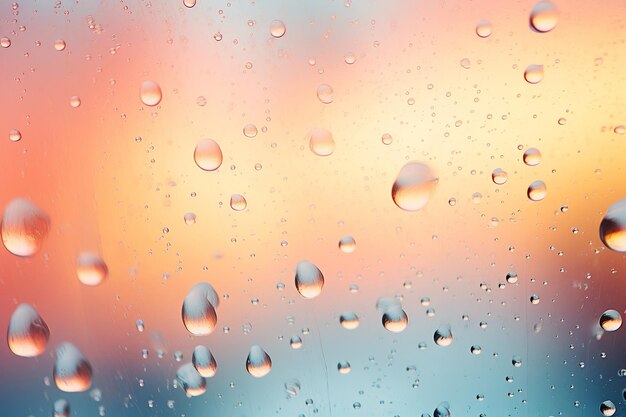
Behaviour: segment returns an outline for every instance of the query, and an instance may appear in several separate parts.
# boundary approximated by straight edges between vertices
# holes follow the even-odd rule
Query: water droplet
[[[481,20],[477,23],[476,28],[476,33],[479,37],[484,38],[490,36],[492,32],[493,26],[489,21],[485,20]]]
[[[470,347],[470,352],[475,355],[480,355],[482,351],[482,348],[478,345],[474,345]]]
[[[524,152],[523,156],[523,160],[526,165],[530,166],[534,166],[538,165],[541,161],[541,157],[542,157],[541,153],[538,149],[534,148],[529,148]]]
[[[527,67],[524,72],[524,77],[527,82],[531,84],[536,84],[542,81],[544,73],[544,69],[543,65],[534,64]]]
[[[150,106],[155,106],[159,104],[162,99],[162,93],[161,88],[158,83],[150,80],[147,80],[142,83],[140,92],[141,100],[145,105]]]
[[[205,171],[213,171],[217,169],[221,166],[223,159],[222,151],[218,143],[214,139],[206,138],[198,142],[194,151],[194,160],[198,167]]]
[[[24,199],[18,198],[13,200],[5,207],[1,227],[1,234],[4,245],[8,251],[17,256],[26,257],[32,256],[38,252],[41,248],[50,228],[50,219],[48,215],[33,203]]]
[[[347,64],[351,65],[355,63],[356,61],[356,56],[351,52],[349,52],[344,55],[344,62]]]
[[[329,104],[333,102],[334,100],[334,91],[332,87],[330,85],[326,84],[320,84],[317,89],[317,96],[320,102],[324,103],[325,104]]]
[[[64,40],[60,39],[59,39],[54,42],[54,46],[55,50],[59,51],[63,51],[66,47],[66,43]]]
[[[451,413],[450,412],[448,403],[442,403],[434,410],[433,415],[435,417],[451,417]]]
[[[331,132],[323,128],[315,128],[310,130],[309,135],[309,147],[311,151],[315,154],[319,156],[329,156],[334,152],[335,148],[335,143]]]
[[[215,359],[212,354],[207,347],[201,345],[197,345],[194,349],[192,356],[192,363],[195,368],[200,375],[205,378],[209,378],[213,377],[216,373],[217,369],[217,364]]]
[[[318,267],[312,263],[306,260],[302,260],[296,265],[295,283],[297,291],[305,298],[315,298],[321,293],[324,283],[324,276]]]
[[[337,367],[339,373],[342,374],[348,374],[351,370],[351,366],[349,362],[347,361],[340,361],[342,362],[338,362]]]
[[[9,131],[9,140],[13,142],[17,142],[17,141],[21,140],[22,136],[20,131],[15,129]]]
[[[249,123],[251,124],[246,124],[243,129],[243,135],[249,138],[253,138],[257,136],[258,131],[257,127],[253,124]]]
[[[184,217],[185,224],[190,225],[195,224],[196,220],[196,216],[195,213],[189,212],[185,214]]]
[[[540,298],[537,294],[533,294],[530,296],[530,300],[531,304],[535,304],[533,305],[539,304],[540,300]]]
[[[284,23],[280,20],[273,20],[270,25],[270,34],[275,38],[279,38],[283,36],[286,32],[286,27]]]
[[[599,323],[603,330],[610,332],[616,331],[621,327],[622,323],[622,318],[619,312],[611,309],[604,312],[599,319]]]
[[[530,200],[535,201],[541,201],[546,197],[547,193],[547,187],[543,181],[537,180],[530,184],[527,190],[527,195]]]
[[[600,411],[602,415],[606,416],[610,416],[614,415],[616,411],[616,407],[614,403],[610,400],[606,400],[600,404]]]
[[[399,304],[399,303],[391,305],[385,309],[382,318],[382,323],[385,328],[389,331],[394,333],[398,333],[403,331],[407,328],[408,324],[408,316]]]
[[[296,350],[301,348],[303,344],[303,343],[302,339],[298,336],[292,336],[290,340],[290,346],[291,348]]]
[[[343,252],[346,253],[351,253],[355,251],[356,249],[356,243],[355,239],[351,236],[345,236],[340,239],[340,240],[338,244],[339,249]]]
[[[81,100],[79,96],[71,96],[70,99],[69,103],[72,108],[76,108],[80,106],[81,104]]]
[[[471,67],[471,63],[469,58],[463,58],[462,60],[461,58],[460,65],[465,69],[470,69]]]
[[[246,362],[246,368],[249,374],[254,377],[259,378],[263,377],[269,373],[271,369],[272,363],[270,356],[258,345],[253,345],[250,349]]]
[[[296,379],[292,379],[284,383],[284,388],[287,395],[287,398],[292,398],[298,395],[301,390],[301,386],[300,382]]]
[[[511,362],[514,367],[520,367],[522,366],[522,362],[521,358],[517,356],[513,356]]]
[[[614,133],[621,135],[623,135],[626,131],[626,127],[623,125],[619,125],[614,128]]]
[[[207,335],[213,332],[216,326],[217,319],[217,315],[215,310],[218,306],[219,298],[214,288],[209,283],[199,283],[192,287],[187,294],[183,302],[182,309],[182,318],[185,328],[194,335]]]
[[[355,329],[359,326],[360,322],[358,317],[357,314],[351,311],[347,311],[340,314],[339,320],[340,324],[346,329],[351,330]]]
[[[230,199],[230,206],[233,210],[237,211],[241,211],[246,209],[247,205],[247,202],[244,196],[239,194],[233,194]]]
[[[497,168],[492,171],[491,178],[492,176],[492,181],[497,185],[502,185],[506,183],[508,179],[508,173],[500,168]]]
[[[198,372],[192,363],[187,363],[178,368],[176,375],[177,379],[182,383],[183,388],[185,392],[188,396],[198,396],[204,394],[206,391],[206,380]]]
[[[422,209],[428,202],[434,191],[437,180],[432,171],[427,165],[414,161],[406,164],[402,167],[396,179],[393,184],[391,193],[394,203],[400,208],[407,211],[414,211]]]
[[[105,262],[96,254],[88,252],[83,252],[77,257],[76,268],[76,272],[79,280],[82,283],[89,286],[96,286],[102,283],[108,277],[108,268]]]
[[[554,29],[558,22],[558,12],[555,6],[550,1],[540,1],[533,6],[530,16],[530,27],[535,31],[541,33],[549,32]]]
[[[451,345],[453,341],[453,337],[450,326],[446,325],[438,328],[435,332],[433,338],[436,344],[440,346],[446,347]]]
[[[518,282],[518,276],[516,272],[512,271],[510,272],[508,272],[506,276],[506,281],[511,284],[514,284]]]
[[[381,140],[384,145],[390,145],[393,141],[393,137],[388,133],[386,133],[382,135]]]
[[[9,48],[11,45],[11,41],[9,38],[5,37],[0,37],[0,46],[3,48]]]
[[[601,240],[606,247],[617,252],[626,252],[626,197],[616,202],[609,207],[600,224],[599,231]]]
[[[60,399],[56,401],[55,400],[53,407],[53,417],[70,417],[70,405],[68,401],[64,399]]]
[[[183,0],[183,5],[188,8],[193,8],[196,4],[196,0]]]
[[[49,328],[43,319],[35,309],[30,304],[20,304],[13,313],[10,319],[7,334],[7,340],[9,348],[15,355],[26,357],[32,357],[40,355],[45,351],[50,334]]]
[[[87,390],[91,386],[93,370],[90,364],[79,349],[68,341],[58,346],[56,353],[56,361],[54,367],[53,374],[55,383],[58,389],[65,392],[82,392]]]

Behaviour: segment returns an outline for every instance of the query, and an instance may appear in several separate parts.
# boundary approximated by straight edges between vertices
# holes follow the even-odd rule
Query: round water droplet
[[[21,140],[22,136],[20,131],[15,129],[9,131],[9,140],[13,142],[17,142],[17,141]]]
[[[337,366],[338,372],[341,374],[348,374],[351,370],[351,366],[349,362],[347,361],[342,361],[337,364]]]
[[[230,199],[230,206],[233,210],[237,211],[241,211],[246,209],[247,205],[247,202],[244,196],[239,194],[233,194]]]
[[[388,133],[386,133],[382,135],[381,140],[384,145],[390,145],[393,141],[393,137]]]
[[[356,56],[351,52],[349,52],[344,55],[344,62],[347,64],[351,65],[355,63],[356,61]]]
[[[205,171],[213,171],[217,169],[221,166],[223,159],[222,151],[218,143],[214,139],[206,138],[200,141],[196,146],[194,152],[194,160],[198,167]]]
[[[303,343],[302,339],[298,336],[292,336],[290,340],[290,346],[291,348],[296,350],[301,348],[303,344]]]
[[[70,405],[68,401],[64,399],[60,399],[56,401],[55,400],[53,407],[53,417],[70,417]]]
[[[76,108],[80,106],[81,104],[81,100],[79,96],[71,96],[70,99],[70,105],[72,108]]]
[[[212,354],[207,347],[201,345],[197,345],[194,349],[192,356],[192,363],[195,368],[200,375],[205,378],[210,378],[216,375],[217,368],[217,364],[215,359]]]
[[[334,93],[333,89],[330,85],[326,84],[320,84],[317,89],[317,96],[320,102],[321,102],[325,104],[329,104],[333,102],[334,98]]]
[[[614,403],[610,400],[606,400],[600,404],[600,410],[601,414],[605,416],[609,416],[609,417],[614,415],[616,411],[616,407]]]
[[[484,38],[490,36],[492,32],[493,26],[489,21],[485,20],[481,20],[477,23],[476,28],[476,33],[479,37]]]
[[[54,48],[58,51],[63,51],[66,47],[66,43],[64,40],[60,39],[59,39],[54,42]]]
[[[535,294],[533,294],[530,296],[530,300],[531,304],[535,304],[533,305],[539,304],[540,300],[540,299],[539,295]]]
[[[340,324],[346,329],[351,330],[355,329],[359,326],[360,322],[358,316],[354,312],[350,311],[347,311],[340,314],[339,320]]]
[[[190,225],[195,224],[196,220],[196,216],[195,213],[189,212],[185,214],[184,217],[185,224]]]
[[[246,137],[251,138],[255,138],[258,132],[258,131],[257,127],[253,124],[246,124],[243,129],[243,133]]]
[[[53,373],[55,383],[58,389],[65,392],[83,392],[90,388],[92,381],[92,368],[90,364],[79,349],[71,343],[65,342],[58,346],[56,353],[56,358]]]
[[[541,201],[546,197],[547,193],[547,187],[543,181],[537,180],[530,184],[527,190],[527,195],[530,200],[535,201]]]
[[[286,32],[286,27],[284,23],[280,20],[273,20],[270,24],[270,34],[275,38],[279,38],[283,36]]]
[[[7,334],[7,340],[9,349],[16,355],[24,357],[33,357],[42,354],[45,350],[49,339],[50,333],[48,326],[36,310],[30,304],[20,304],[13,313],[10,319]]]
[[[183,0],[183,5],[188,8],[193,8],[196,4],[196,0]]]
[[[537,32],[542,33],[548,32],[554,29],[558,22],[558,11],[552,3],[548,1],[540,1],[534,5],[531,12],[529,21],[531,29]]]
[[[522,366],[522,362],[521,358],[517,356],[513,356],[511,362],[514,367],[520,367]]]
[[[407,211],[414,211],[422,209],[428,202],[434,191],[437,181],[436,177],[430,168],[426,165],[422,163],[413,161],[406,164],[402,167],[396,179],[393,184],[391,193],[394,203],[400,208]]]
[[[626,127],[623,125],[619,125],[614,128],[614,133],[621,135],[623,135],[626,131]]]
[[[356,243],[355,239],[351,236],[345,236],[340,239],[340,240],[338,244],[339,249],[343,252],[346,253],[351,253],[355,251],[356,249]]]
[[[465,69],[470,69],[471,67],[471,62],[469,58],[463,58],[462,60],[461,58],[460,65]]]
[[[141,84],[140,94],[141,100],[145,105],[150,106],[155,106],[159,104],[162,99],[162,93],[161,88],[158,83],[150,80],[146,80]]]
[[[3,48],[9,48],[11,45],[11,41],[9,38],[5,37],[0,37],[0,46]]]
[[[434,334],[433,338],[436,344],[440,346],[446,347],[451,345],[453,341],[453,337],[450,326],[442,326],[437,329]]]
[[[321,293],[324,283],[324,276],[318,267],[312,263],[306,260],[302,260],[296,265],[295,283],[297,291],[304,297],[309,299],[317,297]]]
[[[482,348],[478,345],[474,345],[470,347],[470,352],[475,355],[480,355],[482,351]]]
[[[315,154],[319,156],[329,156],[334,152],[335,148],[335,143],[331,132],[325,129],[321,128],[313,128],[309,133],[309,147],[311,151]]]
[[[538,149],[534,148],[529,148],[524,152],[523,156],[523,160],[526,165],[530,166],[534,166],[538,165],[541,161],[541,157],[542,157],[541,153]]]
[[[250,349],[246,362],[246,368],[249,374],[254,377],[259,378],[263,377],[269,373],[271,369],[272,363],[270,356],[258,345],[253,345]]]
[[[604,312],[601,316],[599,320],[600,325],[605,331],[612,332],[617,330],[621,327],[622,323],[622,318],[619,312],[611,309]]]
[[[600,224],[599,231],[600,237],[605,246],[610,249],[617,252],[626,252],[626,197],[616,202],[609,207]]]
[[[448,403],[442,403],[434,410],[433,415],[435,417],[451,417],[451,413],[450,412]]]
[[[527,67],[524,72],[524,77],[527,82],[531,84],[536,84],[542,81],[544,74],[544,69],[543,65],[532,64]]]
[[[516,272],[512,271],[510,272],[508,272],[506,276],[506,281],[511,284],[514,284],[518,282],[518,276]]]
[[[394,333],[398,333],[403,331],[407,328],[408,324],[408,316],[399,304],[394,304],[385,309],[382,318],[382,323],[385,328],[389,331]]]
[[[492,176],[492,181],[497,185],[502,185],[506,183],[508,179],[508,173],[500,168],[497,168],[492,171],[491,178]]]
[[[183,388],[185,392],[188,396],[198,396],[204,394],[206,391],[206,380],[198,372],[192,363],[187,363],[178,368],[176,375],[177,379],[182,383]]]
[[[102,283],[108,277],[108,268],[105,262],[96,254],[88,252],[82,252],[78,257],[76,264],[76,272],[79,280],[82,283],[89,286],[96,286]]]
[[[217,316],[215,309],[218,305],[219,299],[217,293],[209,283],[199,283],[192,287],[187,294],[183,302],[182,309],[182,318],[185,328],[194,335],[208,335],[216,328]]]
[[[48,215],[31,202],[24,199],[18,198],[13,200],[5,207],[1,227],[1,234],[4,245],[8,251],[15,255],[23,257],[34,256],[41,248],[50,228],[50,219]]]

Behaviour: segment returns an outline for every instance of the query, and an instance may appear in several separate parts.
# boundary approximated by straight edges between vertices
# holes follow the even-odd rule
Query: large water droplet
[[[185,393],[189,396],[198,396],[204,394],[206,391],[206,380],[198,372],[192,363],[187,363],[178,368],[176,375],[177,379],[182,383]]]
[[[317,89],[317,96],[320,102],[321,102],[325,104],[329,104],[333,102],[334,98],[334,93],[333,89],[330,85],[326,84],[320,84]]]
[[[351,236],[345,236],[340,239],[340,240],[338,244],[339,249],[343,252],[346,253],[351,253],[355,251],[356,249],[356,243],[355,239]]]
[[[323,128],[315,128],[310,130],[309,135],[309,147],[311,151],[315,154],[319,156],[329,156],[334,152],[335,148],[335,143],[331,132]]]
[[[534,64],[527,67],[524,72],[524,77],[527,82],[531,84],[536,84],[542,81],[544,74],[544,69],[543,65]]]
[[[40,250],[50,228],[50,219],[48,215],[33,203],[24,199],[18,198],[11,201],[6,207],[4,211],[1,228],[2,239],[5,247],[10,252],[15,255],[25,257],[32,256]]]
[[[360,322],[358,317],[357,314],[351,311],[342,312],[339,318],[340,324],[346,329],[351,330],[355,329],[359,326]]]
[[[49,328],[43,319],[35,309],[30,304],[20,304],[16,309],[10,318],[7,335],[8,346],[13,353],[19,356],[28,357],[38,356],[44,352],[48,342],[50,334]]]
[[[58,389],[67,392],[82,392],[87,390],[91,386],[92,380],[92,368],[90,364],[78,348],[69,342],[65,342],[58,346],[56,353],[56,361],[54,367],[53,374],[55,383]]]
[[[183,0],[183,5],[188,8],[193,8],[196,4],[196,0]]]
[[[610,332],[618,330],[622,324],[622,318],[619,312],[611,309],[604,312],[599,319],[599,323],[603,330]]]
[[[297,291],[305,298],[315,298],[321,293],[324,283],[324,276],[317,266],[307,260],[302,260],[296,265],[295,283]]]
[[[616,411],[616,407],[614,403],[610,400],[606,400],[600,404],[600,410],[601,414],[605,416],[609,416],[609,417],[614,415]]]
[[[601,222],[599,230],[600,237],[605,246],[614,251],[619,252],[626,252],[626,198],[624,198],[611,205],[608,209]]]
[[[249,374],[257,378],[263,377],[269,373],[271,369],[272,363],[270,356],[258,345],[253,345],[250,349],[246,362],[246,368]]]
[[[201,345],[197,345],[194,349],[192,356],[192,363],[195,368],[200,375],[205,378],[213,377],[216,373],[217,369],[217,364],[215,359],[212,354],[207,347]]]
[[[445,325],[438,328],[435,332],[433,338],[436,344],[440,346],[446,347],[451,345],[453,341],[453,337],[450,326]]]
[[[219,299],[217,294],[211,285],[207,283],[199,283],[190,289],[183,302],[182,311],[182,318],[185,328],[191,333],[195,335],[208,335],[216,328],[217,316],[215,309],[218,305]]]
[[[484,38],[485,38],[491,35],[493,29],[493,25],[489,21],[485,20],[481,20],[477,23],[476,28],[476,33],[479,37]]]
[[[88,252],[82,252],[77,259],[76,270],[77,276],[81,283],[90,286],[96,286],[102,283],[107,278],[108,272],[108,268],[105,262],[96,254]]]
[[[244,196],[240,194],[233,194],[230,199],[230,206],[233,210],[237,211],[241,211],[246,209],[247,205],[247,202]]]
[[[400,303],[391,305],[385,309],[382,318],[382,323],[385,328],[389,331],[394,333],[398,333],[404,331],[408,325],[408,316],[402,308],[399,304]]]
[[[391,193],[394,203],[400,208],[407,211],[415,211],[425,207],[434,191],[437,180],[430,167],[422,163],[413,161],[406,164],[402,167],[396,179],[393,184]]]
[[[449,408],[449,404],[445,402],[443,403],[442,403],[434,410],[433,415],[435,417],[451,417],[451,414]]]
[[[534,148],[529,148],[524,152],[523,156],[523,160],[526,165],[530,166],[534,166],[538,165],[541,161],[541,157],[542,157],[541,153],[538,149]]]
[[[527,195],[530,200],[535,201],[541,201],[546,197],[547,193],[547,189],[546,185],[543,181],[537,180],[530,184],[527,190]]]
[[[142,83],[140,92],[141,100],[145,105],[150,106],[155,106],[159,104],[162,98],[162,93],[161,88],[158,83],[150,80],[147,80]]]
[[[60,399],[56,401],[55,401],[53,405],[53,417],[70,417],[70,405],[68,401],[64,399]]]
[[[209,138],[204,138],[196,146],[194,152],[194,160],[198,167],[205,171],[213,171],[217,169],[221,166],[223,159],[222,151],[218,143],[214,140]]]
[[[529,20],[531,29],[537,32],[543,33],[548,32],[555,28],[558,22],[558,11],[552,3],[548,1],[540,1],[534,5],[531,11],[530,18]]]
[[[500,168],[497,168],[492,171],[491,177],[492,175],[492,180],[495,184],[500,185],[502,185],[506,183],[508,179],[508,173]]]
[[[270,34],[275,38],[279,38],[283,36],[286,32],[286,27],[284,23],[280,20],[273,20],[270,24]]]

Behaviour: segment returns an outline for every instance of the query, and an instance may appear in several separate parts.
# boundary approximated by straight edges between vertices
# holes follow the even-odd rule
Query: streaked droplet
[[[407,211],[414,211],[422,209],[429,201],[433,193],[437,183],[437,179],[431,169],[426,165],[422,163],[413,161],[406,164],[402,167],[396,179],[393,184],[391,193],[394,203],[400,208]]]
[[[215,359],[212,354],[207,347],[201,345],[197,345],[194,349],[192,356],[192,363],[195,368],[200,375],[205,378],[210,378],[216,375],[217,368],[217,364]]]
[[[275,38],[281,38],[286,32],[286,27],[284,23],[280,20],[275,19],[277,20],[273,20],[270,24],[270,34]]]
[[[436,344],[443,347],[446,347],[451,345],[453,341],[453,337],[450,326],[445,325],[438,328],[435,332],[433,338]]]
[[[10,319],[7,334],[7,340],[9,349],[16,355],[24,357],[32,357],[40,355],[45,351],[50,335],[49,329],[46,323],[36,310],[30,304],[20,304],[13,313]]]
[[[538,149],[534,148],[529,148],[524,152],[523,156],[523,160],[526,165],[530,166],[534,166],[538,165],[541,161],[541,157],[542,157],[541,153]]]
[[[317,89],[317,96],[320,102],[324,103],[325,104],[329,104],[333,102],[334,100],[334,91],[332,87],[330,85],[326,84],[320,84]]]
[[[82,252],[78,257],[76,263],[76,273],[80,282],[88,286],[96,286],[102,283],[108,277],[108,268],[104,260],[94,253],[88,252]]]
[[[335,143],[331,132],[323,128],[314,128],[309,131],[309,147],[312,152],[316,155],[321,156],[328,156],[332,154],[335,149]]]
[[[613,204],[609,207],[600,224],[599,231],[600,237],[604,245],[611,250],[618,252],[626,252],[626,197]]]
[[[269,373],[271,369],[272,363],[270,356],[258,345],[253,345],[250,349],[246,362],[246,368],[249,374],[254,377],[259,378],[263,377]]]
[[[385,309],[382,318],[382,323],[385,328],[389,331],[394,333],[398,333],[403,331],[407,328],[408,324],[408,317],[406,313],[399,304],[395,304],[390,306]]]
[[[531,84],[536,84],[542,81],[544,74],[544,69],[543,65],[534,64],[527,67],[524,72],[524,77],[527,82]]]
[[[53,405],[53,417],[70,417],[70,405],[68,401],[64,399],[60,399],[56,401],[55,401]]]
[[[304,297],[309,299],[317,297],[321,293],[324,283],[324,276],[317,266],[307,260],[302,260],[296,265],[295,283],[297,291]]]
[[[502,185],[506,183],[508,179],[508,173],[500,168],[497,168],[492,171],[491,178],[492,176],[492,181],[497,185]]]
[[[347,361],[339,361],[337,365],[338,372],[341,374],[348,374],[351,370],[351,366],[349,362]]]
[[[479,37],[484,38],[485,38],[491,35],[493,29],[493,25],[489,21],[485,20],[481,20],[477,23],[476,28],[476,33]]]
[[[194,160],[198,167],[205,171],[213,171],[217,169],[221,166],[223,159],[222,151],[218,143],[214,139],[206,138],[200,141],[196,146],[194,152]]]
[[[206,392],[206,380],[198,372],[192,363],[186,363],[178,368],[176,375],[177,379],[181,382],[185,393],[190,397],[202,395]]]
[[[215,330],[217,319],[216,309],[219,298],[213,287],[207,283],[199,283],[192,287],[187,294],[183,302],[182,309],[182,318],[185,328],[192,334],[197,336],[210,334]]]
[[[339,320],[340,324],[346,329],[351,330],[356,329],[360,323],[359,318],[356,313],[350,311],[346,311],[340,314]]]
[[[56,358],[53,373],[55,383],[58,389],[65,392],[83,392],[90,388],[92,381],[92,368],[89,362],[78,348],[69,342],[65,342],[58,346],[56,353]]]
[[[230,198],[230,206],[233,210],[237,211],[241,211],[246,209],[247,205],[247,201],[243,195],[239,194],[233,194]]]
[[[18,198],[11,201],[5,208],[3,216],[1,228],[2,228],[1,234],[4,245],[8,251],[17,256],[26,257],[32,256],[38,252],[41,248],[50,228],[50,219],[48,215],[33,203],[25,199]]]
[[[603,416],[605,416],[609,417],[614,415],[616,411],[616,407],[614,403],[609,400],[605,400],[607,401],[603,401],[600,405],[600,411]]]
[[[141,87],[140,92],[141,101],[148,106],[155,106],[159,104],[162,99],[162,92],[161,88],[158,83],[150,80],[147,80],[142,83]]]
[[[608,332],[612,332],[617,330],[621,327],[622,323],[622,318],[619,312],[611,309],[604,312],[599,319],[599,323],[603,330]]]
[[[340,240],[338,244],[339,249],[343,252],[346,253],[351,253],[355,251],[356,249],[356,243],[355,239],[351,236],[345,236],[340,239]]]
[[[531,29],[537,32],[542,33],[548,32],[554,29],[558,22],[558,11],[552,3],[548,1],[540,1],[534,5],[531,11],[529,21]]]
[[[249,123],[251,124],[246,124],[243,129],[243,135],[249,138],[253,138],[257,136],[258,130],[256,126],[256,125]]]
[[[547,187],[543,181],[537,180],[530,184],[527,190],[527,195],[530,200],[535,201],[541,201],[546,197],[547,193]]]

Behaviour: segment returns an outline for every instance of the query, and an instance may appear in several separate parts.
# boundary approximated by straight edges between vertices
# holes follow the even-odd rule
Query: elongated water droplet
[[[159,104],[162,99],[162,93],[161,88],[158,83],[150,80],[147,80],[142,83],[140,92],[141,100],[145,105],[150,106],[155,106]]]
[[[207,283],[199,283],[190,289],[183,302],[182,311],[182,318],[185,328],[191,333],[195,335],[207,335],[213,332],[216,326],[217,320],[216,308],[219,300],[217,294],[211,285]]]
[[[330,85],[326,84],[322,84],[318,86],[317,91],[317,96],[320,102],[324,103],[325,104],[329,104],[333,102],[334,100],[334,93],[333,89]]]
[[[453,341],[453,337],[450,326],[445,325],[438,328],[435,332],[433,338],[436,344],[443,347],[450,346]]]
[[[194,349],[192,356],[192,363],[195,368],[200,375],[205,378],[210,378],[216,375],[217,368],[217,364],[215,359],[212,354],[207,347],[201,345],[197,345]]]
[[[270,34],[275,38],[279,38],[283,36],[286,32],[286,27],[284,23],[280,20],[273,20],[270,24]]]
[[[230,206],[233,210],[237,211],[241,211],[246,209],[247,205],[247,202],[244,196],[240,194],[233,194],[230,199]]]
[[[413,161],[406,164],[402,167],[396,179],[393,184],[391,193],[394,203],[400,208],[407,211],[414,211],[422,209],[428,202],[432,195],[436,186],[437,180],[430,167],[422,163]]]
[[[610,249],[617,252],[626,252],[626,197],[616,202],[609,207],[600,224],[599,231],[600,237],[605,246]]]
[[[552,3],[548,1],[540,1],[534,5],[531,12],[529,21],[531,29],[537,32],[542,33],[548,32],[554,29],[558,22],[558,11]]]
[[[382,318],[382,323],[385,328],[389,331],[394,333],[398,333],[404,331],[408,325],[408,316],[399,304],[394,304],[385,309]]]
[[[547,189],[546,185],[543,181],[537,180],[530,184],[527,190],[527,195],[530,200],[535,201],[541,201],[546,197],[547,193]]]
[[[77,276],[81,283],[90,286],[96,286],[102,283],[108,277],[108,268],[105,262],[96,254],[88,252],[82,252],[77,259],[76,270]]]
[[[24,357],[32,357],[40,355],[45,351],[50,334],[49,328],[43,319],[35,309],[30,304],[20,304],[13,313],[10,319],[7,334],[7,340],[9,348],[14,354]]]
[[[506,183],[508,179],[508,173],[500,168],[497,168],[492,171],[491,177],[492,175],[492,180],[495,184],[500,185],[502,185]]]
[[[534,166],[538,165],[541,161],[541,157],[542,157],[541,153],[538,149],[534,148],[529,148],[524,152],[523,156],[523,160],[526,165],[530,166]]]
[[[302,260],[296,265],[295,283],[297,291],[305,298],[315,298],[321,293],[324,283],[324,276],[317,266],[307,260]]]
[[[479,37],[484,38],[485,38],[491,35],[493,29],[493,25],[489,21],[485,20],[481,20],[477,23],[476,28],[476,33]]]
[[[190,397],[202,395],[206,392],[206,380],[198,372],[192,363],[186,363],[178,368],[176,375],[177,379],[181,382],[185,393]]]
[[[58,389],[65,392],[82,392],[87,390],[91,386],[92,380],[92,368],[90,364],[79,349],[68,341],[58,346],[56,353],[56,361],[54,367],[53,374],[55,383]]]
[[[70,417],[70,405],[68,401],[64,399],[60,399],[56,401],[55,401],[53,405],[53,417]]]
[[[321,156],[329,156],[334,152],[335,148],[335,143],[331,132],[323,128],[315,128],[310,130],[309,135],[309,147],[312,152],[316,155]]]
[[[536,84],[542,81],[544,74],[544,69],[543,65],[534,64],[527,67],[524,72],[524,77],[527,82],[531,84]]]
[[[356,313],[355,313],[351,311],[347,311],[342,313],[341,314],[339,320],[341,325],[346,329],[351,330],[356,329],[359,325],[360,323],[359,318]]]
[[[200,141],[196,146],[194,152],[194,160],[198,167],[205,171],[213,171],[217,169],[221,166],[223,159],[223,155],[219,145],[214,139],[206,138]]]
[[[339,249],[343,252],[346,253],[351,253],[355,251],[356,249],[356,243],[355,239],[351,236],[345,236],[340,239],[340,240],[338,244]]]
[[[614,403],[610,400],[606,400],[600,404],[600,411],[602,415],[609,417],[614,415],[616,411],[616,407]]]
[[[601,316],[599,320],[600,325],[605,331],[612,332],[617,330],[621,327],[622,323],[622,318],[619,312],[611,309],[604,312]]]
[[[258,345],[253,345],[250,349],[246,362],[246,368],[249,374],[257,378],[263,377],[269,373],[271,369],[272,363],[270,356]]]
[[[26,257],[32,256],[38,252],[41,248],[50,228],[50,219],[48,215],[33,203],[24,199],[18,198],[11,201],[5,208],[2,221],[2,238],[4,245],[8,251],[17,256]]]

